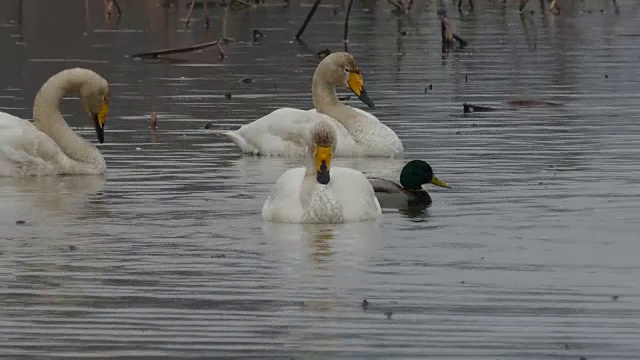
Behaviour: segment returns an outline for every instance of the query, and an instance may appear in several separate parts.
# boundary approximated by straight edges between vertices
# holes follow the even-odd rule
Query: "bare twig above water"
[[[299,30],[296,35],[296,39],[300,39],[300,38],[305,30],[309,22],[315,13],[317,9],[321,2],[321,0],[315,0],[315,1],[304,21],[304,22]]]
[[[157,58],[163,56],[182,53],[186,53],[204,49],[218,44],[218,40],[180,48],[171,48],[142,53],[131,55],[128,57],[139,58]]]
[[[118,17],[122,17],[122,11],[119,5],[116,0],[104,0],[106,14],[107,18],[111,18],[113,16],[114,10],[115,8],[115,13],[116,11]]]
[[[349,18],[353,3],[353,0],[350,0],[348,5],[347,10],[345,17],[344,30],[343,37],[344,51],[348,53],[348,36]]]
[[[469,5],[470,9],[469,11],[472,12],[474,9],[474,5],[473,0],[468,0]],[[458,0],[458,4],[457,7],[459,12],[463,11],[462,10],[462,6],[463,0]]]
[[[454,32],[453,26],[447,16],[443,16],[441,22],[441,30],[442,52],[445,53],[451,49],[455,49],[457,41],[459,49],[463,49],[468,43],[467,41],[462,38]]]
[[[189,29],[191,19],[192,17],[196,2],[195,0],[191,0],[191,2],[189,10],[187,16],[185,20],[185,27]],[[209,2],[205,1],[202,4],[203,8],[205,29],[209,30],[210,26],[210,22],[207,9],[208,9],[208,3]]]

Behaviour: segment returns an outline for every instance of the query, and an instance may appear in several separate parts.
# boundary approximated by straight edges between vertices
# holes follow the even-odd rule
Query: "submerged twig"
[[[300,39],[301,36],[305,30],[309,22],[313,16],[322,0],[315,0],[315,1],[308,14],[307,15],[303,24],[299,30],[296,35],[296,39]]]
[[[129,57],[138,58],[157,58],[161,56],[183,53],[191,52],[207,48],[218,44],[218,40],[180,48],[172,48],[159,50],[148,52],[131,55]]]

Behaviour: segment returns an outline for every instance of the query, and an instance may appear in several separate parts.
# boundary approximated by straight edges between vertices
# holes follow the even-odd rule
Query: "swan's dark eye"
[[[349,73],[350,72],[348,68],[346,68],[343,70],[347,73]]]

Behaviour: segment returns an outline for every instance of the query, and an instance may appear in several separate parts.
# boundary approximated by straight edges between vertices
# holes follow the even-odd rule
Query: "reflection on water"
[[[359,61],[368,92],[377,108],[367,109],[397,132],[406,149],[405,159],[335,159],[334,165],[353,167],[364,173],[396,181],[406,160],[425,159],[453,189],[429,189],[434,205],[423,211],[386,210],[379,222],[329,226],[262,223],[259,211],[277,178],[288,168],[302,166],[301,160],[244,156],[224,138],[203,129],[207,122],[216,130],[235,129],[282,106],[311,109],[310,83],[320,49],[340,50],[345,1],[324,1],[304,34],[305,47],[291,40],[312,2],[228,11],[210,5],[211,30],[205,32],[201,10],[195,11],[190,30],[185,29],[186,1],[119,1],[124,14],[120,21],[105,18],[103,1],[66,0],[62,1],[0,0],[0,46],[2,50],[0,110],[30,119],[35,92],[52,73],[71,66],[86,66],[101,73],[111,84],[112,102],[103,145],[99,145],[109,166],[105,177],[57,177],[0,181],[0,308],[3,357],[26,358],[44,354],[57,358],[292,358],[580,359],[637,359],[639,331],[638,245],[640,198],[638,145],[639,82],[637,20],[639,5],[633,0],[619,0],[620,16],[601,1],[564,2],[560,17],[540,12],[537,2],[529,2],[526,17],[521,20],[515,3],[477,2],[474,12],[457,13],[449,2],[449,16],[469,45],[463,52],[441,53],[437,1],[425,1],[405,17],[394,13],[386,2],[353,2],[348,45]],[[237,41],[221,45],[227,57],[220,62],[217,48],[173,56],[175,61],[140,62],[125,55],[210,41],[224,35]],[[80,135],[94,141],[78,99],[65,99],[61,104],[65,118]],[[519,99],[536,99],[561,103],[552,107],[513,106]],[[463,114],[462,103],[496,107],[499,111]],[[152,112],[158,113],[158,130],[153,134],[148,123]],[[266,36],[253,43],[252,29],[260,29]],[[364,108],[354,96],[345,103]]]

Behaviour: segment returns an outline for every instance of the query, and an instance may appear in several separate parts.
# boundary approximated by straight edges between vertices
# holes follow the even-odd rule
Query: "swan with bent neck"
[[[270,195],[263,206],[262,213],[263,220],[270,222],[289,223],[341,223],[374,220],[381,216],[381,208],[371,185],[363,173],[350,168],[332,167],[331,164],[337,141],[335,130],[327,121],[322,120],[314,124],[305,138],[307,146],[306,151],[306,166],[287,170],[278,179]]]
[[[33,108],[34,123],[0,111],[0,176],[5,177],[60,175],[99,175],[105,173],[106,167],[104,159],[97,147],[80,137],[67,125],[60,112],[59,106],[64,96],[68,94],[78,95],[85,111],[89,112],[99,142],[104,143],[104,122],[108,114],[109,100],[109,85],[105,79],[93,71],[81,68],[65,69],[47,80],[36,95]]]
[[[270,156],[304,156],[306,144],[299,142],[317,121],[325,120],[334,128],[338,142],[334,156],[357,157],[401,157],[404,151],[402,143],[395,132],[372,115],[362,110],[343,104],[336,95],[336,86],[342,86],[351,90],[359,99],[370,107],[374,107],[374,103],[369,97],[364,87],[360,69],[354,57],[347,52],[337,52],[327,56],[318,64],[312,80],[312,95],[314,108],[308,111],[292,108],[280,108],[261,118],[243,126],[235,131],[226,131],[222,132],[245,153]]]

